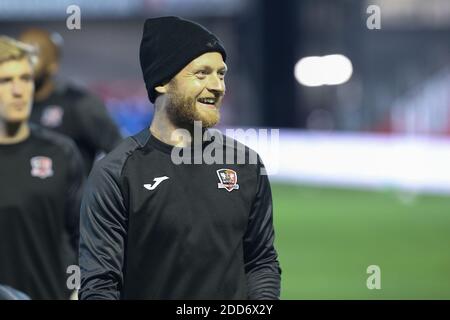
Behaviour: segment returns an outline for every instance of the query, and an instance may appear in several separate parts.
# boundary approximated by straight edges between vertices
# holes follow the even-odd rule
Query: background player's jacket
[[[66,272],[70,244],[75,252],[78,242],[78,227],[81,190],[84,174],[80,155],[73,142],[67,138],[44,129],[32,127],[30,136],[25,140],[16,144],[0,144],[0,283],[22,291],[34,299],[67,299],[69,293],[66,286]]]
[[[30,300],[30,299],[26,294],[8,286],[0,285],[0,300]]]
[[[97,153],[102,152],[106,153],[112,150],[121,140],[121,136],[118,128],[108,113],[103,103],[97,98],[91,94],[81,89],[66,85],[59,84],[48,98],[43,101],[34,103],[31,116],[30,121],[68,136],[74,140],[81,153],[83,159],[86,172],[89,173]]]
[[[123,141],[119,146],[94,166],[84,193],[81,214],[80,247],[81,287],[79,294],[80,299],[278,299],[280,291],[280,269],[273,243],[274,239],[271,192],[267,176],[260,174],[262,166],[258,156],[258,164],[174,164],[171,158],[173,147],[158,140],[146,129],[140,133]],[[220,169],[230,169],[236,171],[237,181],[228,185],[231,191],[224,188],[218,174]],[[225,152],[236,151],[234,140],[221,137],[214,143],[219,143]],[[214,144],[204,143],[204,150]]]

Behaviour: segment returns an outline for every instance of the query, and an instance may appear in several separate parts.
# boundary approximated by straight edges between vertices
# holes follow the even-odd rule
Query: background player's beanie
[[[153,104],[156,98],[155,86],[163,85],[170,81],[174,76],[193,60],[203,54],[209,52],[217,52],[221,53],[224,61],[226,60],[226,53],[224,48],[219,39],[213,34],[205,28],[198,24],[191,21],[172,16],[147,19],[144,26],[142,39],[140,47],[140,62],[149,98]]]

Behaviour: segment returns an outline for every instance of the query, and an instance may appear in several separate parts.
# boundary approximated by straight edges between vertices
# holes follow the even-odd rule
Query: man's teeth
[[[199,102],[207,104],[215,104],[216,100],[213,98],[201,98],[197,100],[199,101]]]

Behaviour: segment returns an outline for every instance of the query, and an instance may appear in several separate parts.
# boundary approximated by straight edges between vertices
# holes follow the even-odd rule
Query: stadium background
[[[279,172],[272,174],[277,246],[283,271],[282,299],[450,299],[450,178],[448,173],[450,120],[450,2],[443,0],[409,0],[335,1],[207,0],[66,1],[0,0],[0,29],[2,34],[15,36],[28,27],[37,26],[60,33],[64,39],[63,57],[60,77],[87,88],[101,96],[126,137],[146,127],[152,116],[152,107],[147,99],[139,67],[138,52],[143,20],[147,17],[162,15],[180,15],[200,22],[222,37],[229,53],[227,84],[228,93],[224,102],[222,127],[280,128],[280,137]],[[303,86],[299,81],[309,82],[293,72],[300,57],[342,54],[352,62],[351,77],[340,85]],[[68,30],[66,26],[66,8],[73,3],[81,8],[81,30]],[[377,5],[381,10],[381,30],[371,30],[367,27],[368,5]],[[369,290],[366,285],[370,264],[381,268],[381,290]],[[360,161],[354,157],[362,152],[373,155]],[[331,73],[345,72],[337,66]]]

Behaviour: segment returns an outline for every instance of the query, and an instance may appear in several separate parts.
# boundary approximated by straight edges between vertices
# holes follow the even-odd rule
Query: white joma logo
[[[160,177],[154,178],[154,183],[152,184],[145,184],[142,186],[148,190],[153,190],[163,181],[169,179],[169,177],[165,176]]]

